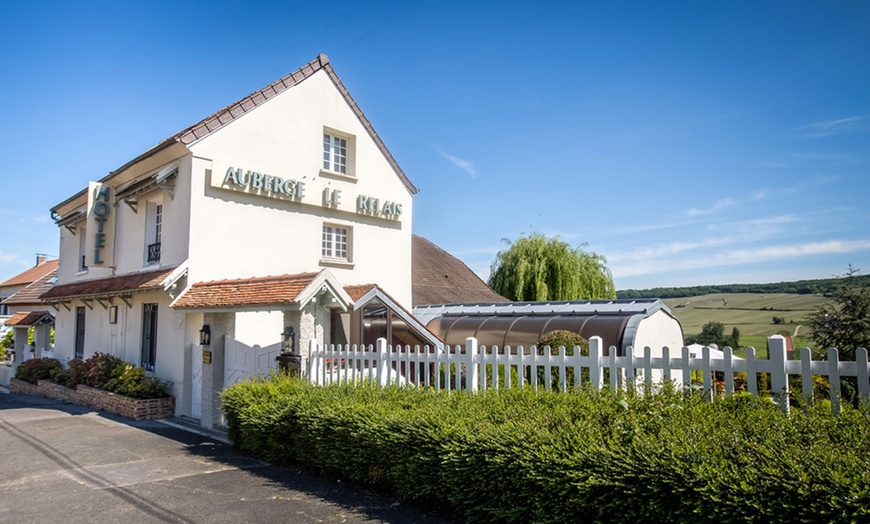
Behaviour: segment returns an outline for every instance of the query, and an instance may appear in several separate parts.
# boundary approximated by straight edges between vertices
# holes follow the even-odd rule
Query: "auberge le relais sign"
[[[311,190],[317,191],[317,188],[309,188],[305,181],[272,175],[240,167],[230,166],[225,170],[215,171],[212,176],[212,185],[218,187],[248,194],[284,200],[334,209],[343,209],[348,201],[342,190],[325,186],[320,192],[321,196],[315,205],[314,198],[310,194]],[[402,203],[362,194],[353,195],[356,213],[399,221],[403,211]]]

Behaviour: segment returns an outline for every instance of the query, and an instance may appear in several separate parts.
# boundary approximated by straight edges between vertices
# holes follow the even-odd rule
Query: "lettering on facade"
[[[227,170],[222,180],[217,174],[212,180],[212,184],[232,190],[274,198],[290,197],[295,202],[303,203],[306,187],[304,182],[293,179],[288,179],[259,172],[231,166]],[[399,220],[403,212],[403,203],[363,195],[359,195],[355,200],[356,206],[355,213],[390,220]],[[336,209],[342,209],[342,191],[331,187],[325,187],[322,191],[322,199],[319,205],[325,208]],[[308,203],[317,205],[316,201]]]
[[[223,183],[236,190],[238,185],[252,192],[265,193],[274,196],[286,195],[298,199],[303,199],[305,192],[305,183],[291,179],[287,179],[258,172],[230,166],[226,174]]]
[[[359,195],[357,201],[357,211],[360,213],[386,217],[396,219],[400,217],[403,211],[401,202],[383,201],[381,199],[363,195]]]
[[[328,187],[323,190],[323,205],[326,207],[338,207],[341,202],[341,191],[332,189]]]
[[[102,257],[102,251],[106,246],[106,222],[108,219],[111,211],[110,196],[110,187],[107,185],[98,185],[93,188],[93,203],[91,209],[94,219],[97,225],[96,231],[94,234],[94,251],[93,264],[104,264],[105,262]]]

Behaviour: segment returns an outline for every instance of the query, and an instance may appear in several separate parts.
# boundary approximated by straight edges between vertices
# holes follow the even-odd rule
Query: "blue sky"
[[[484,278],[503,239],[537,230],[606,256],[618,289],[822,278],[844,273],[849,264],[870,273],[870,2],[737,1],[731,2],[437,2],[224,2],[17,2],[0,5],[0,97],[4,102],[0,129],[4,198],[0,213],[0,280],[32,266],[36,252],[58,255],[58,233],[48,209],[163,139],[325,53],[408,176],[421,190],[414,201],[413,229],[463,260]]]

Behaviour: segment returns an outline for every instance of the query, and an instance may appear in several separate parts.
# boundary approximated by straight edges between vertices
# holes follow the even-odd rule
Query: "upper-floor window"
[[[350,261],[350,228],[324,224],[322,235],[322,257],[325,259],[330,259],[342,261]]]
[[[163,207],[162,203],[156,202],[148,202],[146,216],[146,237],[145,241],[146,249],[146,264],[159,263],[161,256],[162,231],[163,221]]]
[[[85,271],[89,268],[86,263],[86,238],[87,234],[85,225],[80,225],[77,230],[77,234],[79,238],[79,246],[78,267],[78,271],[81,272]]]
[[[355,140],[353,136],[345,134],[326,128],[325,127],[323,137],[323,157],[322,170],[328,174],[338,174],[350,176],[354,176]]]
[[[329,171],[345,174],[347,174],[347,139],[324,133],[323,156],[323,169]]]

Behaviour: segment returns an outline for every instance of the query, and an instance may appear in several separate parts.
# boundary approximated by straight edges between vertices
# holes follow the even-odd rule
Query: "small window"
[[[347,174],[347,139],[329,134],[324,134],[323,157],[323,169],[329,171],[345,174]]]
[[[344,261],[350,261],[350,232],[349,228],[330,225],[324,225],[322,237],[322,258]]]
[[[324,128],[323,139],[322,174],[326,175],[341,176],[351,178],[355,177],[354,162],[355,164],[355,140],[354,136],[335,131],[328,128]]]
[[[87,271],[88,267],[86,263],[86,238],[87,234],[86,227],[83,225],[78,228],[79,244],[79,256],[78,271],[81,272]]]

